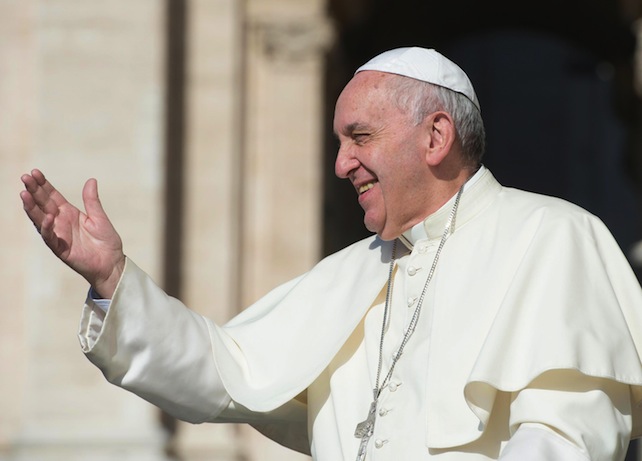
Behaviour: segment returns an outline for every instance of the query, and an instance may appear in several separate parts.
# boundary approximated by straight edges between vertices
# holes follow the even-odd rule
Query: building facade
[[[81,207],[81,189],[87,178],[97,177],[103,205],[124,240],[126,253],[172,295],[179,297],[191,308],[222,323],[276,285],[304,272],[324,255],[363,233],[345,222],[349,216],[360,217],[329,180],[333,151],[330,124],[334,100],[356,64],[373,54],[376,48],[420,41],[384,11],[377,1],[261,0],[0,0],[0,205],[3,212],[0,242],[0,461],[213,461],[303,461],[309,458],[272,443],[249,427],[233,425],[190,425],[175,420],[144,401],[109,384],[82,355],[75,335],[88,284],[51,255],[23,214],[19,200],[20,174],[39,167],[70,201]],[[631,23],[640,11],[636,1],[621,1]],[[358,37],[369,37],[368,47]]]

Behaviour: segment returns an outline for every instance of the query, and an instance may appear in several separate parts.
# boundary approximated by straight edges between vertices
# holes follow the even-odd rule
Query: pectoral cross
[[[376,406],[377,404],[376,399],[371,403],[367,418],[356,426],[354,436],[361,439],[356,461],[363,461],[365,460],[367,445],[370,438],[373,434],[376,416]]]

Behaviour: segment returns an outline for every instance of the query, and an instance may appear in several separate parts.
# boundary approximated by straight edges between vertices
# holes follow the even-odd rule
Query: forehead
[[[363,71],[356,74],[347,84],[338,98],[335,108],[335,132],[343,126],[356,123],[366,123],[367,121],[390,115],[392,111],[400,112],[391,95],[389,83],[395,76],[391,74],[375,71]]]
[[[338,98],[337,105],[344,101],[349,101],[356,97],[373,96],[382,96],[386,91],[390,79],[395,77],[391,74],[375,71],[361,71],[352,78],[345,87]]]

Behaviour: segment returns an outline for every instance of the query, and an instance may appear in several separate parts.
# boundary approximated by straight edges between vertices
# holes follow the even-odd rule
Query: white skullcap
[[[383,52],[358,68],[355,74],[361,71],[370,70],[401,75],[440,86],[465,95],[481,111],[480,106],[471,82],[463,70],[457,65],[433,49],[428,49],[417,47],[404,47]]]

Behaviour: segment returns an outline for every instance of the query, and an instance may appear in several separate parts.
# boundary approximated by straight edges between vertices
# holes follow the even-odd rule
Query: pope
[[[364,224],[374,234],[322,260],[306,273],[278,287],[224,325],[218,325],[165,294],[144,271],[124,255],[122,241],[101,206],[95,180],[88,180],[83,190],[84,212],[70,204],[37,169],[22,176],[24,210],[54,254],[88,281],[90,288],[81,316],[79,338],[87,358],[102,370],[107,380],[142,397],[180,419],[192,422],[246,422],[283,445],[310,455],[317,461],[427,459],[449,461],[624,460],[629,440],[642,434],[642,289],[610,232],[597,217],[566,201],[502,186],[482,163],[486,143],[481,108],[472,85],[463,70],[435,50],[414,47],[394,49],[378,55],[358,69],[337,100],[333,128],[340,144],[335,166],[336,174],[352,183],[364,213]]]

